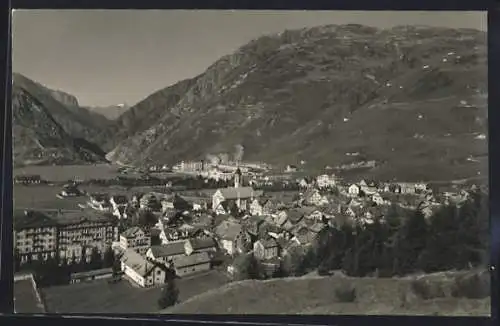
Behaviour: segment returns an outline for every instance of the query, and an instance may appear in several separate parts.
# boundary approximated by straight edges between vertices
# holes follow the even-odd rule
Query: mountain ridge
[[[423,177],[431,166],[439,174],[455,161],[486,154],[486,146],[469,135],[486,132],[487,115],[485,95],[487,91],[486,33],[475,30],[409,26],[383,30],[360,25],[329,25],[290,31],[259,37],[213,63],[204,73],[160,90],[141,101],[120,117],[107,133],[117,135],[109,145],[111,159],[138,165],[158,163],[172,164],[180,160],[200,159],[209,154],[232,152],[235,145],[244,146],[245,159],[265,161],[278,165],[293,164],[305,159],[313,168],[341,165],[354,161],[375,160],[381,173],[386,176],[394,163],[402,170],[412,170],[412,165],[418,166],[413,177]],[[471,176],[484,167],[453,163],[457,169],[456,176]],[[442,150],[449,152],[441,163],[434,162]],[[357,158],[345,156],[351,152],[360,152]],[[411,146],[420,148],[411,151]]]

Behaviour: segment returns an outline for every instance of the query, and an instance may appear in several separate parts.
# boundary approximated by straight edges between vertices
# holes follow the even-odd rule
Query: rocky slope
[[[97,144],[93,142],[102,129],[107,128],[110,122],[105,119],[77,106],[70,95],[59,96],[54,94],[66,94],[58,91],[53,91],[19,74],[13,74],[12,100],[13,122],[13,142],[14,164],[18,166],[28,164],[62,164],[105,161],[105,154]]]
[[[322,168],[326,165],[335,166],[365,161],[374,161],[376,166],[368,172],[384,178],[394,177],[408,179],[457,178],[475,176],[485,169],[487,114],[487,77],[486,34],[478,31],[422,27],[400,27],[384,30],[357,25],[344,25],[295,30],[259,38],[217,61],[202,74],[159,91],[139,103],[118,119],[118,123],[104,134],[117,136],[105,146],[113,149],[107,158],[133,164],[145,164],[156,162],[171,164],[183,159],[199,159],[210,153],[232,152],[236,144],[244,146],[244,160],[262,160],[276,164],[294,164],[305,159],[308,168]]]

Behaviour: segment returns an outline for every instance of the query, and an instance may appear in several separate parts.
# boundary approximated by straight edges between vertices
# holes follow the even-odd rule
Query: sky
[[[355,23],[384,28],[412,24],[458,28],[472,28],[486,31],[487,19],[486,12],[427,12],[299,11],[267,11],[123,10],[15,10],[12,19],[12,67],[14,72],[20,73],[53,89],[59,89],[76,96],[82,106],[105,106],[123,103],[133,105],[154,92],[184,79],[193,77],[201,73],[219,58],[233,52],[239,47],[264,34],[275,33],[283,30],[331,24]]]

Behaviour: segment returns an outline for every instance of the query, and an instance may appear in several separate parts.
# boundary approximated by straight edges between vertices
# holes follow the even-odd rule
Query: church
[[[242,171],[238,168],[235,173],[234,178],[234,187],[230,188],[226,188],[218,189],[213,196],[212,201],[212,210],[218,214],[225,214],[230,213],[228,210],[234,203],[240,211],[245,211],[249,209],[250,205],[253,200],[262,196],[264,191],[259,190],[255,190],[251,187],[242,187]]]

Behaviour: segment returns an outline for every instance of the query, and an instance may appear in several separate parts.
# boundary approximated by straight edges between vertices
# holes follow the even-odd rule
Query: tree
[[[257,279],[261,279],[263,275],[262,267],[257,259],[251,254],[243,254],[236,257],[233,262],[234,274],[234,279],[236,280]]]
[[[153,227],[158,221],[154,214],[150,211],[141,211],[139,212],[138,221],[138,225],[146,228]]]
[[[179,292],[179,291],[176,285],[175,279],[168,279],[166,285],[162,290],[160,297],[158,301],[158,305],[160,309],[165,309],[176,304],[178,302]]]
[[[103,268],[109,268],[113,266],[115,259],[115,255],[113,249],[110,247],[108,247],[105,252],[104,255],[102,264],[103,266]]]
[[[409,217],[404,223],[397,234],[397,244],[394,248],[394,253],[397,264],[395,267],[395,272],[400,275],[402,275],[413,272],[417,269],[419,259],[427,245],[428,237],[428,226],[425,217],[421,211],[417,209]]]
[[[103,259],[97,248],[93,247],[91,252],[90,261],[88,265],[88,268],[92,270],[97,269],[101,269],[103,266]]]

